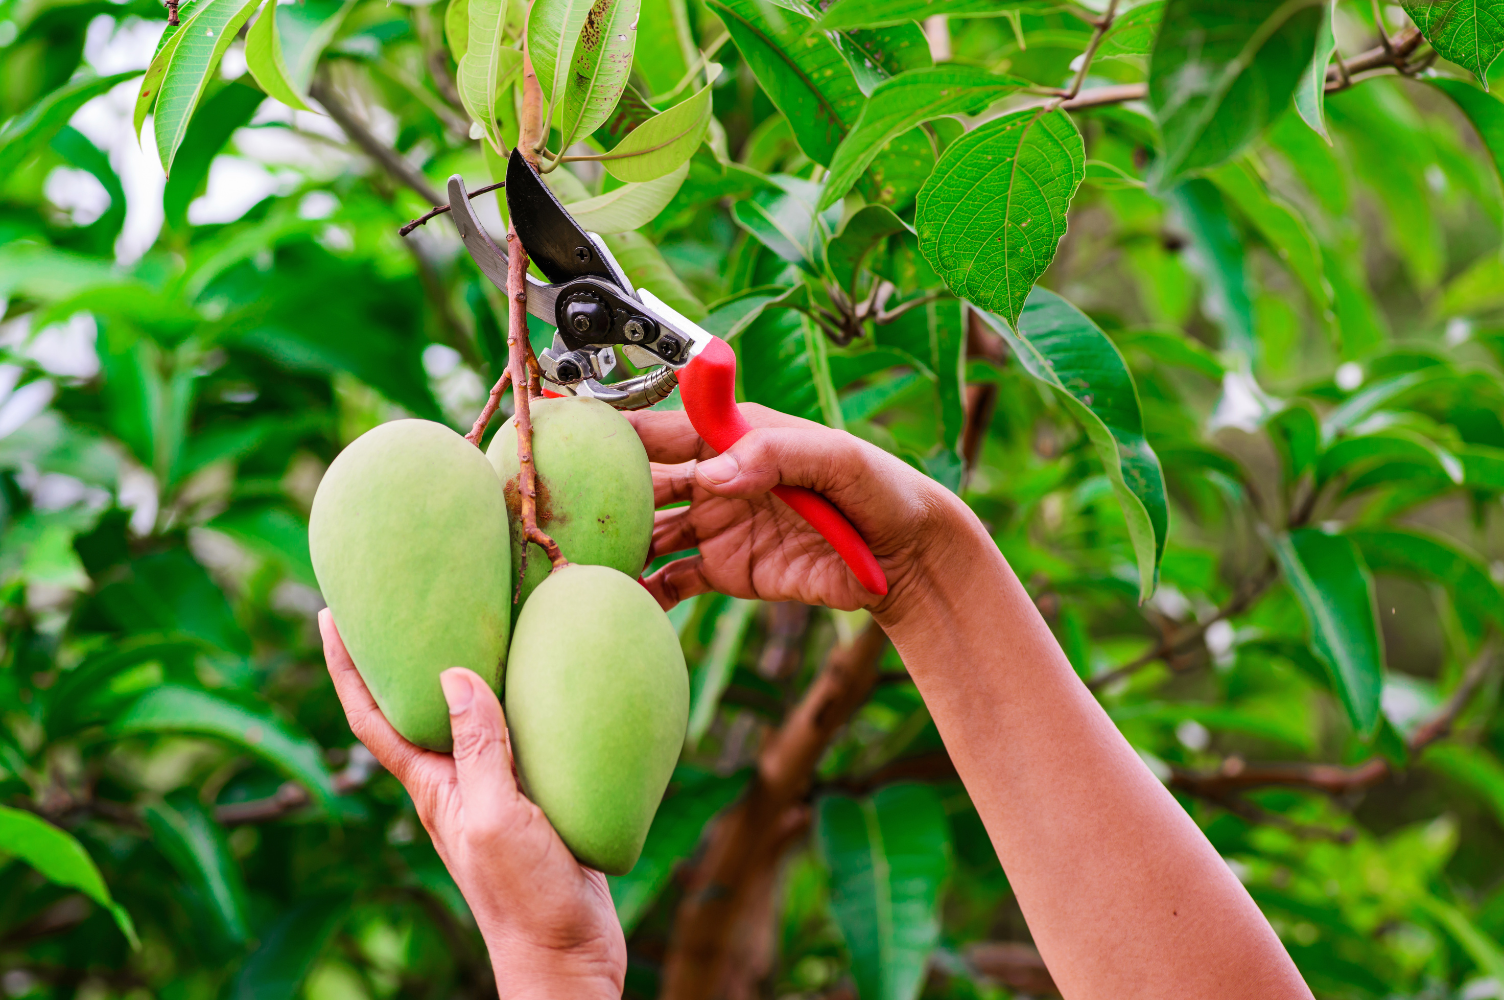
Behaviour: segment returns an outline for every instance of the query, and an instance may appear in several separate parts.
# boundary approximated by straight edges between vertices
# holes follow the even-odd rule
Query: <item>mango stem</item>
[[[529,369],[537,366],[528,337],[526,318],[526,274],[528,258],[525,248],[517,237],[514,225],[508,224],[508,357],[511,382],[522,390],[514,393],[521,514],[525,539],[543,549],[555,570],[569,565],[556,542],[537,525],[537,472],[534,462],[530,408],[531,398]],[[527,546],[523,547],[523,563],[519,570],[519,580],[526,567]]]

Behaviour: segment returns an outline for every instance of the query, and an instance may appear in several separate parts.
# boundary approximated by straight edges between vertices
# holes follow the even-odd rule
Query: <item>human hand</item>
[[[458,668],[445,671],[440,679],[450,711],[454,740],[453,755],[424,750],[402,738],[380,712],[347,652],[328,609],[318,616],[327,665],[353,732],[387,770],[396,776],[409,793],[437,851],[469,904],[489,949],[501,999],[621,997],[626,965],[625,942],[604,875],[577,862],[540,810],[517,787],[501,705],[492,689],[474,672]]]
[[[665,609],[692,595],[714,590],[737,597],[818,604],[849,610],[865,606],[877,612],[902,603],[901,595],[934,566],[959,519],[976,520],[953,494],[893,456],[851,435],[754,404],[741,404],[741,412],[754,428],[719,457],[696,433],[683,411],[627,411],[653,464],[655,506],[689,501],[690,505],[657,512],[650,558],[698,547],[699,554],[672,561],[644,581]],[[865,539],[887,575],[890,593],[883,599],[862,589],[836,552],[810,525],[767,491],[780,483],[806,487],[822,494],[849,519]]]

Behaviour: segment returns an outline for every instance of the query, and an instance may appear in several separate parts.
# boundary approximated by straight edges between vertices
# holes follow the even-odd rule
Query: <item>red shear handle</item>
[[[725,451],[752,429],[735,404],[735,354],[728,344],[718,338],[713,338],[698,356],[679,372],[679,383],[685,410],[697,433],[718,453]],[[849,567],[863,588],[880,596],[889,592],[885,575],[868,546],[848,519],[823,496],[802,486],[778,485],[771,491],[825,537]]]

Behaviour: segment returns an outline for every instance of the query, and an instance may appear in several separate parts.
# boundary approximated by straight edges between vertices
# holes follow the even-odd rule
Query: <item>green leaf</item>
[[[279,916],[269,928],[259,934],[260,944],[246,959],[230,986],[229,1000],[280,1000],[301,995],[300,987],[348,911],[350,898],[341,894],[326,894],[304,899]]]
[[[226,939],[240,945],[250,937],[246,915],[246,893],[239,868],[231,853],[223,831],[207,813],[192,794],[185,791],[174,794],[167,801],[146,807],[143,814],[152,832],[152,841],[182,879],[196,894],[216,920]]]
[[[1416,900],[1417,908],[1426,913],[1448,931],[1488,979],[1483,981],[1504,982],[1504,949],[1486,934],[1460,909],[1433,896],[1421,895]],[[1498,780],[1501,775],[1495,774],[1491,778]]]
[[[1486,91],[1488,87],[1488,69],[1504,48],[1504,0],[1400,0],[1400,4],[1435,50],[1445,59],[1471,71]]]
[[[459,61],[456,82],[462,102],[472,119],[482,125],[493,148],[498,152],[507,152],[497,115],[497,103],[522,68],[522,53],[506,45],[504,35],[508,5],[507,0],[470,0],[468,7],[467,47],[463,58]]]
[[[1326,278],[1322,251],[1304,220],[1290,205],[1272,195],[1248,159],[1241,159],[1211,170],[1207,175],[1258,231],[1275,255],[1306,291],[1318,316],[1328,323],[1335,320],[1333,292]]]
[[[1161,127],[1164,154],[1154,170],[1157,185],[1166,191],[1188,172],[1222,162],[1240,151],[1286,106],[1311,60],[1322,0],[1169,0],[1150,64],[1149,102]]]
[[[1328,670],[1331,682],[1355,730],[1366,739],[1376,732],[1380,715],[1380,696],[1383,679],[1383,649],[1377,622],[1372,578],[1353,540],[1314,529],[1300,529],[1273,539],[1273,548],[1285,579],[1300,605],[1308,623],[1312,648]]]
[[[108,155],[71,126],[64,126],[51,141],[50,147],[71,164],[89,173],[97,179],[110,197],[110,208],[84,230],[92,236],[92,247],[95,252],[107,257],[113,255],[114,244],[122,229],[126,217],[127,201],[122,183],[109,161]]]
[[[1340,473],[1350,474],[1354,469],[1377,463],[1395,461],[1433,467],[1456,485],[1464,481],[1464,469],[1459,459],[1433,442],[1404,428],[1394,428],[1384,432],[1342,439],[1332,444],[1322,455],[1317,466],[1317,483],[1323,484]]]
[[[830,871],[831,907],[852,958],[852,972],[863,1000],[914,1000],[922,986],[929,957],[940,937],[939,898],[951,868],[950,830],[940,796],[930,785],[900,784],[886,787],[864,801],[834,795],[818,800],[815,837],[821,857]]]
[[[307,522],[280,506],[259,505],[251,508],[235,507],[206,523],[205,527],[223,533],[254,552],[270,559],[284,568],[292,578],[310,587],[318,587],[311,563]]]
[[[683,282],[661,254],[654,243],[641,233],[631,231],[607,236],[605,240],[618,264],[635,287],[647,289],[675,310],[695,322],[702,320],[707,312],[704,305]]]
[[[184,37],[182,29],[196,12],[199,6],[198,0],[180,6],[180,25],[166,25],[159,39],[152,59],[148,66],[139,89],[133,113],[133,127],[138,140],[145,120],[152,112],[160,93],[162,83],[173,56]]]
[[[547,108],[544,121],[552,121],[552,111],[562,103],[570,79],[573,57],[586,20],[593,7],[593,0],[536,0],[529,12],[527,23],[527,47]],[[475,14],[471,14],[471,45],[475,46]]]
[[[78,890],[107,910],[134,949],[139,949],[140,945],[131,919],[124,909],[114,902],[96,865],[85,849],[72,835],[29,812],[0,805],[0,854],[14,855],[36,870],[51,882]]]
[[[1336,42],[1333,24],[1336,8],[1336,0],[1329,0],[1329,5],[1323,13],[1317,32],[1314,56],[1304,73],[1293,97],[1297,111],[1306,124],[1330,143],[1325,117],[1325,93],[1327,72],[1336,48]]]
[[[884,243],[890,235],[902,232],[911,232],[910,227],[887,207],[880,205],[867,205],[846,220],[837,235],[826,244],[825,251],[826,268],[838,287],[854,298],[856,281],[860,269],[870,254]]]
[[[610,158],[601,162],[606,170],[620,180],[631,182],[650,181],[669,173],[688,161],[704,138],[712,117],[711,85],[707,84],[688,99],[654,116],[636,127],[619,143],[611,149]]]
[[[754,192],[751,199],[732,205],[732,218],[784,261],[798,265],[813,274],[817,273],[819,248],[825,243],[840,209],[819,213],[815,209],[821,190],[810,182],[782,175],[774,175],[770,178],[778,187]]]
[[[189,124],[205,88],[225,51],[255,7],[257,0],[202,0],[192,18],[183,24],[164,77],[154,109],[154,129],[158,150],[164,171],[170,177],[177,152],[186,137]]]
[[[180,228],[186,225],[190,203],[200,194],[207,180],[212,161],[226,145],[235,131],[248,123],[267,95],[242,81],[236,81],[222,88],[205,103],[201,114],[195,116],[179,151],[176,169],[168,180],[163,193],[164,214],[169,223]]]
[[[916,227],[921,253],[955,294],[1016,324],[1034,282],[1047,270],[1066,231],[1066,211],[1085,174],[1085,153],[1082,138],[1068,114],[1028,108],[988,122],[949,145],[919,194]]]
[[[793,288],[778,286],[761,286],[745,290],[713,304],[700,325],[708,332],[729,342],[759,318],[765,310],[778,304],[787,297],[804,291],[804,285]]]
[[[893,140],[926,120],[949,115],[977,115],[995,102],[1028,85],[1026,80],[994,74],[978,67],[947,65],[928,69],[913,70],[884,81],[875,88],[852,129],[835,152],[819,206],[822,210],[840,200],[879,154]]]
[[[632,65],[640,0],[597,0],[588,12],[575,49],[563,100],[563,116],[561,149],[570,147],[577,137],[588,136],[610,116],[623,92]],[[650,178],[625,178],[646,180]]]
[[[1348,536],[1356,543],[1369,569],[1376,572],[1392,572],[1415,576],[1441,584],[1450,591],[1459,610],[1482,622],[1492,622],[1495,628],[1504,631],[1504,594],[1490,576],[1487,568],[1475,557],[1465,553],[1441,538],[1409,530],[1376,528],[1347,532]]]
[[[636,229],[652,221],[671,201],[688,174],[689,167],[687,162],[669,174],[649,181],[626,184],[595,197],[566,204],[565,207],[582,229],[600,234],[620,233]]]
[[[1204,179],[1197,178],[1179,184],[1168,196],[1191,235],[1197,254],[1191,263],[1204,286],[1203,310],[1223,330],[1223,348],[1249,365],[1258,357],[1257,344],[1253,332],[1252,301],[1245,268],[1244,245],[1229,217],[1225,200],[1215,185]]]
[[[248,71],[265,93],[291,108],[307,111],[311,110],[293,84],[283,54],[277,19],[278,4],[273,0],[269,1],[247,33],[245,52]]]
[[[1490,157],[1502,185],[1504,185],[1504,102],[1477,89],[1462,81],[1441,77],[1429,77],[1425,81],[1450,97],[1472,124]]]
[[[444,26],[446,43],[454,63],[457,67],[468,50],[469,24],[469,0],[449,0],[445,10]]]
[[[668,884],[677,865],[693,854],[704,831],[715,815],[740,795],[749,778],[749,772],[743,771],[725,777],[680,764],[670,784],[670,793],[663,801],[654,817],[638,862],[627,875],[607,879],[623,932],[629,937]]]
[[[277,30],[290,83],[300,93],[305,92],[312,81],[319,59],[358,0],[299,0],[301,2],[277,5]]]
[[[139,69],[107,76],[75,80],[43,97],[29,108],[8,121],[0,132],[0,176],[10,176],[33,154],[45,148],[84,104],[124,81],[139,75]]]
[[[1483,800],[1498,822],[1504,823],[1504,767],[1496,756],[1480,747],[1462,745],[1453,741],[1442,740],[1430,745],[1422,754],[1421,763],[1466,786]]]
[[[207,692],[178,685],[165,685],[147,692],[116,718],[108,728],[112,736],[119,737],[149,733],[183,733],[215,737],[234,743],[293,779],[301,782],[321,805],[328,807],[336,796],[332,777],[323,763],[322,750],[313,740],[262,708],[251,708]]]
[[[1021,366],[1033,377],[1051,387],[1084,428],[1103,465],[1125,518],[1139,569],[1141,602],[1154,593],[1168,531],[1168,502],[1160,462],[1145,438],[1137,389],[1118,349],[1087,316],[1056,294],[1037,287],[1029,298],[1016,328],[992,316],[992,324],[1005,338]]]
[[[917,24],[907,23],[899,25],[874,29],[826,31],[827,36],[845,59],[862,93],[870,97],[879,84],[904,72],[933,66],[933,59],[923,30]],[[819,18],[819,8],[802,5],[811,18]]]
[[[1504,449],[1489,448],[1484,446],[1473,446],[1462,449],[1460,456],[1464,469],[1464,484],[1471,488],[1492,492],[1504,492]]]
[[[952,17],[997,17],[1017,9],[1043,11],[1060,6],[1058,0],[917,0],[841,0],[829,8],[819,23],[819,27],[826,30],[891,25],[941,15]]]
[[[1266,430],[1280,453],[1286,482],[1293,482],[1315,464],[1320,444],[1320,433],[1318,421],[1313,412],[1305,406],[1297,405],[1282,409],[1267,421]]]
[[[759,403],[782,412],[816,421],[823,419],[820,395],[814,369],[815,360],[810,357],[803,315],[790,309],[766,309],[745,326],[734,342],[738,357],[741,388],[747,401]]]
[[[642,0],[639,18],[639,36],[633,71],[640,73],[650,94],[667,95],[685,80],[700,54],[696,45],[685,0]]]
[[[1164,15],[1165,0],[1152,0],[1116,17],[1111,28],[1103,37],[1098,47],[1095,58],[1147,57],[1152,53],[1154,42]]]
[[[761,602],[727,597],[715,620],[715,628],[709,649],[691,676],[691,707],[685,739],[686,751],[693,751],[714,720],[720,701],[740,657],[746,633]]]
[[[865,98],[842,54],[823,33],[808,31],[810,21],[801,14],[757,0],[707,0],[707,5],[722,21],[771,102],[786,116],[801,150],[819,164],[829,164],[844,136],[860,114]]]

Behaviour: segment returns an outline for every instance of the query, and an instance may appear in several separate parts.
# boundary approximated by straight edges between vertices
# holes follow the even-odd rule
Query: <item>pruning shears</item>
[[[622,410],[643,409],[667,398],[679,387],[686,414],[698,435],[719,454],[752,429],[735,404],[735,353],[726,342],[707,332],[645,289],[635,289],[601,238],[582,229],[516,149],[509,159],[505,187],[508,210],[522,245],[549,283],[527,274],[526,305],[528,312],[556,328],[552,345],[537,357],[542,376],[552,394],[594,397]],[[806,488],[780,484],[772,492],[820,532],[829,541],[867,591],[884,596],[888,588],[883,571],[856,529],[826,498]],[[465,246],[485,277],[505,292],[508,266],[505,250],[490,238],[474,212],[463,180],[457,173],[447,181],[451,216]],[[645,374],[610,383],[600,381],[616,368],[618,349]]]

